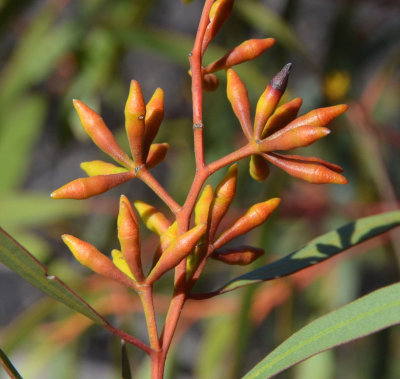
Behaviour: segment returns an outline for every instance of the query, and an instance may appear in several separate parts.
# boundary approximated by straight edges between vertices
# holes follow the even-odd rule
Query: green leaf
[[[130,365],[126,347],[126,344],[124,340],[121,340],[121,360],[122,372],[122,376],[121,374],[122,379],[131,379],[132,377]]]
[[[263,379],[268,378],[305,359],[320,352],[350,341],[370,334],[393,325],[400,323],[400,282],[375,291],[349,304],[314,321],[291,336],[251,370],[243,379]]]
[[[0,262],[1,262],[24,279],[42,291],[76,311],[86,316],[96,323],[102,325],[108,324],[102,317],[81,298],[68,287],[58,278],[47,273],[47,268],[42,264],[16,241],[0,227]]]
[[[10,377],[11,378],[18,379],[22,379],[22,377],[15,368],[5,353],[0,349],[0,363],[3,367],[7,373]]]
[[[313,240],[304,247],[274,262],[231,280],[226,285],[209,295],[214,295],[231,291],[240,287],[289,275],[305,268],[321,262],[342,252],[366,240],[376,236],[400,225],[400,211],[393,211],[359,219],[335,230],[327,233]]]

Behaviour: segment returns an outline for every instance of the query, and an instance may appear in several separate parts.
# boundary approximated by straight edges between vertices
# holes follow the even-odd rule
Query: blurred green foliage
[[[80,161],[101,158],[83,132],[72,109],[71,98],[79,98],[100,112],[111,129],[119,135],[123,124],[123,108],[131,78],[139,80],[148,99],[158,85],[166,91],[166,116],[158,140],[170,142],[171,150],[165,163],[153,172],[179,201],[183,200],[191,183],[194,168],[191,137],[191,110],[187,55],[191,48],[202,1],[160,0],[18,0],[1,0],[0,5],[0,56],[2,74],[0,78],[0,225],[67,282],[72,282],[88,302],[98,299],[85,284],[81,269],[69,260],[67,249],[59,243],[59,234],[69,232],[89,241],[105,252],[115,247],[115,212],[119,190],[88,201],[51,201],[48,193],[77,176]],[[232,218],[255,201],[275,196],[284,198],[278,214],[251,235],[252,243],[267,250],[265,260],[254,264],[254,269],[274,256],[283,255],[301,246],[312,238],[358,217],[398,207],[400,172],[398,168],[400,141],[399,43],[400,9],[397,1],[320,2],[310,1],[236,0],[233,15],[205,56],[206,64],[247,38],[274,37],[278,42],[258,60],[241,66],[238,71],[248,88],[252,106],[272,76],[288,61],[295,63],[286,98],[304,97],[303,113],[315,107],[344,102],[351,104],[350,111],[333,125],[334,134],[306,152],[343,165],[350,182],[347,186],[314,186],[297,181],[274,169],[265,185],[250,180],[245,162],[240,165],[240,186],[234,205],[240,210],[229,213]],[[221,300],[238,304],[234,312],[215,312],[212,322],[200,312],[197,318],[182,321],[185,326],[195,325],[180,341],[171,359],[167,377],[179,378],[183,371],[202,379],[222,372],[237,379],[285,338],[311,320],[371,290],[399,279],[399,243],[394,234],[385,245],[332,266],[328,272],[308,286],[295,285],[288,279],[290,294],[256,323],[249,306],[270,287],[256,287],[221,296]],[[14,293],[12,274],[2,269],[0,275],[7,279],[0,292],[2,324],[0,344],[26,379],[42,378],[45,369],[50,377],[74,377],[86,362],[107,363],[108,374],[118,378],[119,357],[113,352],[118,347],[114,340],[94,328],[63,346],[47,339],[47,331],[55,322],[72,317],[69,311],[47,299],[25,303],[25,309],[8,309],[7,293]],[[310,378],[309,372],[323,372],[326,378],[398,378],[400,374],[400,332],[398,326],[317,357],[281,374],[280,378]],[[224,74],[219,74],[220,88],[205,97],[206,155],[208,162],[227,153],[242,142],[240,129],[226,98]],[[245,270],[211,263],[198,287],[208,291]],[[122,188],[130,198],[156,202],[156,197],[137,182]],[[129,349],[134,374],[148,370],[144,357],[134,349]],[[132,333],[141,333],[141,318],[135,315],[118,318]],[[209,179],[214,186],[221,177],[222,172]],[[145,258],[151,260],[151,248]]]

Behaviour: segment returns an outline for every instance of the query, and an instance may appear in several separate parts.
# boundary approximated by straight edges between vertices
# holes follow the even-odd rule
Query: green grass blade
[[[81,298],[56,277],[47,273],[47,268],[42,264],[0,227],[0,261],[6,266],[19,275],[24,279],[48,295],[63,303],[74,310],[86,316],[96,323],[104,326],[107,322],[96,312]]]
[[[5,353],[0,349],[0,363],[3,367],[5,371],[6,371],[10,378],[17,379],[22,379],[22,377],[15,368]]]
[[[400,282],[375,291],[349,304],[314,321],[291,336],[274,350],[248,373],[243,379],[264,379],[269,378],[303,360],[320,352],[370,334],[393,325],[400,323]]]
[[[376,236],[400,225],[400,211],[393,211],[359,219],[335,230],[327,233],[313,240],[304,247],[274,262],[231,280],[221,288],[212,294],[216,294],[228,292],[240,287],[289,275],[293,273],[326,260],[366,240]]]

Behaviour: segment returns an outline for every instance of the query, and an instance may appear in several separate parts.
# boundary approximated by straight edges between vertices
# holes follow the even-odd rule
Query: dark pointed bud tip
[[[270,85],[277,90],[283,93],[285,90],[287,85],[290,72],[291,71],[292,63],[287,63],[277,75],[276,74],[272,80],[271,79]]]

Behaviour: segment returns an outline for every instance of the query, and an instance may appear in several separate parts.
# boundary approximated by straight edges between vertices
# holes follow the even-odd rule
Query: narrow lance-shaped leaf
[[[251,370],[243,379],[262,379],[269,378],[298,363],[318,353],[332,348],[400,323],[400,282],[377,290],[350,303],[312,322],[292,335]]]
[[[102,325],[108,323],[82,299],[76,294],[58,278],[52,275],[48,275],[47,268],[41,263],[2,229],[0,227],[0,261],[6,266],[19,275],[34,286],[48,295],[63,303],[70,308],[86,316],[96,323]]]
[[[243,246],[231,249],[223,250],[217,250],[213,252],[210,256],[210,258],[232,265],[247,265],[253,262],[264,254],[264,250],[262,249],[249,246]]]
[[[18,372],[5,353],[0,348],[0,363],[3,367],[3,368],[6,372],[10,378],[15,379],[23,379],[22,377]]]
[[[283,258],[234,279],[229,282],[214,293],[222,293],[231,291],[237,288],[288,275],[323,261],[344,251],[360,243],[396,227],[400,225],[400,211],[393,211],[359,219],[336,230],[327,233],[313,240],[303,248],[297,250]]]

